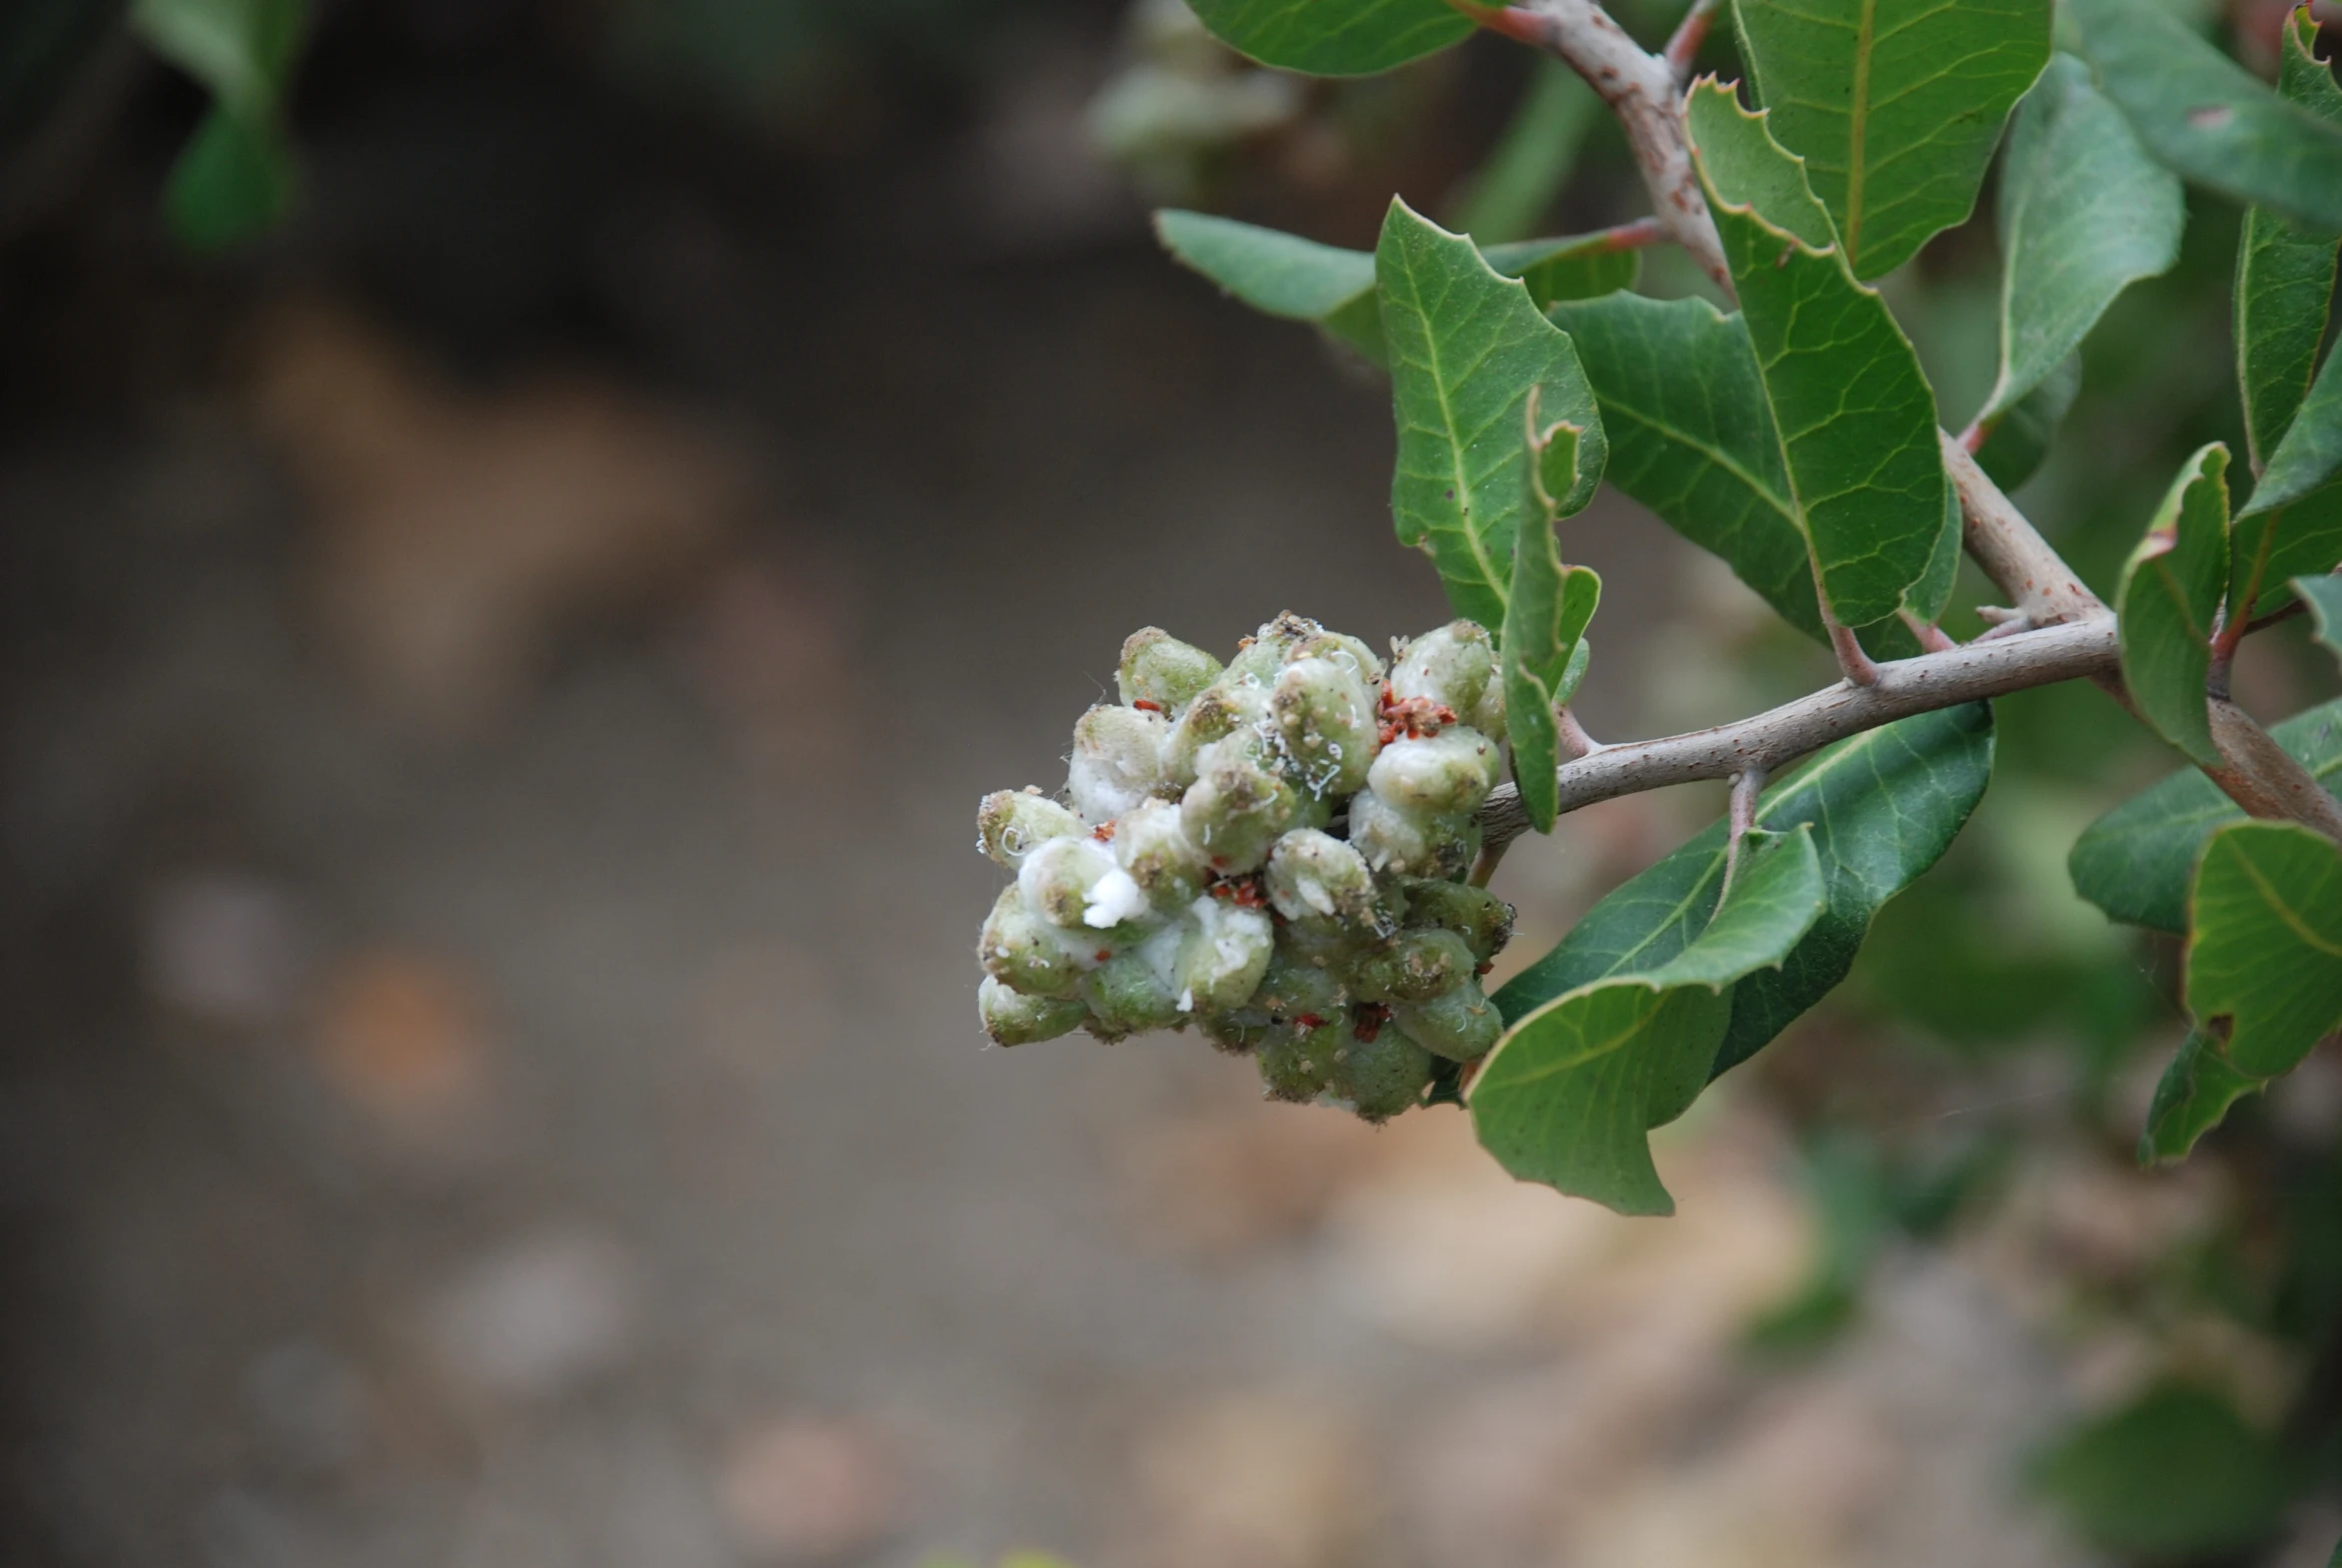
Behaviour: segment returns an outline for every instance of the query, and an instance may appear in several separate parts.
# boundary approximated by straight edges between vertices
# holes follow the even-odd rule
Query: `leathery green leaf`
[[[2187,930],[2186,897],[2192,869],[2207,839],[2224,826],[2245,820],[2244,815],[2206,776],[2190,766],[2163,779],[2103,815],[2079,836],[2067,860],[2075,890],[2114,921],[2177,934]],[[2342,786],[2342,699],[2336,699],[2270,726],[2271,737],[2329,790]]]
[[[1516,532],[1531,504],[1526,412],[1533,392],[1544,420],[1577,426],[1576,487],[1558,501],[1564,513],[1581,508],[1599,483],[1607,453],[1594,394],[1568,337],[1538,312],[1520,281],[1499,276],[1467,239],[1446,233],[1394,200],[1375,257],[1398,436],[1391,504],[1399,538],[1430,553],[1457,614],[1489,626],[1502,626]]]
[[[2071,55],[2057,54],[2015,113],[1998,194],[1999,241],[2003,256],[1998,377],[1978,421],[1992,426],[2047,381],[2078,347],[2114,299],[2133,282],[2166,272],[2176,262],[2185,215],[2181,183],[2151,159],[2118,110],[2093,86],[2087,66]]]
[[[1829,218],[1805,191],[1798,161],[1771,140],[1762,117],[1743,113],[1730,91],[1709,80],[1693,89],[1686,108],[1695,162],[1709,196],[1776,427],[1793,510],[1831,614],[1854,627],[1894,616],[1926,575],[1944,531],[1947,503],[1934,397],[1910,344],[1876,293],[1857,281],[1829,237]]]
[[[2185,1002],[2199,1027],[2220,1041],[2224,1060],[2238,1073],[2264,1080],[2292,1070],[2318,1041],[2342,1028],[2342,846],[2307,828],[2291,823],[2252,821],[2229,825],[2212,835],[2198,863],[2190,895],[2191,924],[2185,962]]]
[[[1310,324],[1379,366],[1385,359],[1372,253],[1328,246],[1280,231],[1195,212],[1166,208],[1154,215],[1158,239],[1174,258],[1219,286],[1224,292],[1266,315]],[[1621,248],[1611,235],[1540,239],[1486,247],[1483,253],[1498,274],[1522,278],[1536,306],[1594,297],[1632,287],[1639,273],[1640,252]]]
[[[2319,234],[2267,209],[2255,206],[2246,212],[2240,238],[2234,294],[2234,333],[2250,459],[2256,472],[2263,468],[2281,440],[2309,389],[2335,286],[2338,242],[2332,234]],[[2281,45],[2280,92],[2285,99],[2329,122],[2342,124],[2342,93],[2328,64],[2315,56],[2316,25],[2305,5],[2288,16]]]
[[[1978,464],[2004,493],[2013,492],[2036,472],[2045,458],[2056,429],[2078,395],[2081,379],[2080,356],[2068,355],[2036,386],[1998,415],[1974,455]]]
[[[1776,139],[1803,158],[1813,192],[1830,212],[1854,274],[1863,280],[1882,276],[1913,256],[1934,234],[1966,221],[2009,110],[2037,77],[2050,54],[2049,0],[1735,0],[1740,36]]]
[[[1269,66],[1311,75],[1350,76],[1380,73],[1451,46],[1470,34],[1474,24],[1444,0],[1192,0],[1192,10],[1214,36],[1248,58]]]
[[[1566,422],[1543,426],[1534,401],[1528,410],[1532,504],[1516,536],[1513,575],[1500,646],[1511,766],[1533,828],[1548,833],[1558,813],[1556,703],[1562,699],[1560,689],[1600,598],[1600,577],[1589,568],[1562,563],[1554,526],[1562,516],[1560,498],[1576,492],[1579,429]]]
[[[2342,561],[2342,356],[2330,354],[2245,504],[2236,512],[2228,602],[2246,618],[2273,609],[2287,595],[2287,578],[2326,572]]]
[[[2133,5],[2126,0],[2066,0],[2101,85],[2157,159],[2189,180],[2248,204],[2266,207],[2324,233],[2342,232],[2342,127],[2280,96],[2189,28],[2171,8]]]
[[[2228,576],[2227,448],[2214,442],[2193,454],[2173,484],[2123,571],[2116,598],[2121,666],[2125,683],[2142,717],[2165,739],[2198,763],[2217,766],[2222,760],[2210,734],[2207,683],[2215,621]]]
[[[1990,710],[1980,703],[1910,718],[1837,744],[1761,796],[1756,824],[1777,833],[1810,825],[1823,868],[1829,907],[1779,971],[1754,975],[1737,986],[1725,1039],[1713,1066],[1719,1073],[1748,1059],[1844,980],[1879,909],[1939,860],[1981,798],[1990,776],[1993,748]],[[1722,883],[1728,830],[1720,821],[1598,902],[1559,944],[1500,990],[1494,999],[1512,1023],[1553,998],[1608,975],[1663,964],[1703,929]]]
[[[2268,1081],[2239,1074],[2223,1055],[2217,1042],[2200,1032],[2192,1030],[2158,1082],[2136,1152],[2141,1166],[2182,1160],[2205,1134],[2218,1126],[2235,1101],[2265,1088]]]
[[[2338,657],[2342,657],[2342,577],[2326,574],[2315,577],[2298,577],[2292,580],[2292,588],[2306,603],[2313,618],[2318,638]]]
[[[1499,1042],[1468,1091],[1467,1103],[1482,1145],[1512,1174],[1630,1214],[1670,1214],[1674,1206],[1651,1162],[1647,1132],[1682,1114],[1706,1082],[1730,1018],[1730,988],[1752,973],[1781,963],[1824,911],[1827,897],[1810,827],[1784,835],[1751,833],[1733,887],[1696,935],[1660,964],[1616,972],[1559,996],[1516,1022]]]

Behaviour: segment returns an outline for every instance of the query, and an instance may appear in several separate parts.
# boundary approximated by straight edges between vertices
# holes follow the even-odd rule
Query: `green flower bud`
[[[1274,680],[1275,673],[1295,647],[1309,639],[1324,634],[1324,628],[1314,620],[1286,611],[1259,627],[1226,668],[1225,677],[1231,684],[1242,684],[1246,679],[1263,686]]]
[[[1164,786],[1164,748],[1170,733],[1169,721],[1159,714],[1113,705],[1092,707],[1076,725],[1068,792],[1075,809],[1093,825],[1120,818]]]
[[[1307,658],[1328,658],[1357,678],[1371,692],[1376,690],[1385,673],[1383,662],[1365,642],[1353,636],[1328,630],[1321,630],[1297,643],[1288,652],[1287,663]]]
[[[1349,808],[1348,839],[1376,873],[1457,880],[1467,873],[1479,851],[1482,834],[1476,815],[1470,812],[1424,813],[1390,803],[1370,789],[1352,797]]]
[[[1511,939],[1515,909],[1486,890],[1458,882],[1405,878],[1398,883],[1406,903],[1402,924],[1413,929],[1447,929],[1462,937],[1479,963],[1488,963]]]
[[[1249,1055],[1279,1036],[1291,1032],[1256,1009],[1245,1007],[1227,1011],[1210,1010],[1197,1012],[1192,1018],[1200,1035],[1217,1050],[1230,1055]]]
[[[1215,871],[1225,874],[1243,874],[1260,866],[1277,837],[1302,817],[1301,805],[1285,780],[1246,756],[1247,736],[1232,736],[1208,747],[1199,759],[1199,776],[1181,797],[1181,820],[1185,833]]]
[[[1148,800],[1121,819],[1111,845],[1116,861],[1160,912],[1182,911],[1200,893],[1210,874],[1201,853],[1184,832],[1179,804],[1164,800]]]
[[[1163,769],[1168,787],[1184,789],[1198,777],[1201,754],[1213,744],[1253,728],[1266,717],[1268,690],[1257,683],[1233,685],[1224,677],[1198,694],[1173,725],[1163,750]]]
[[[1179,1028],[1185,1021],[1175,992],[1143,948],[1120,954],[1084,977],[1079,991],[1094,1018],[1094,1030],[1102,1039],[1117,1040],[1153,1030]]]
[[[1341,976],[1355,995],[1374,1002],[1426,1002],[1474,975],[1476,963],[1462,938],[1447,930],[1404,931],[1388,944],[1359,951],[1340,969]]]
[[[1227,1011],[1247,1004],[1263,977],[1275,947],[1274,928],[1266,912],[1237,906],[1233,901],[1204,896],[1189,906],[1193,924],[1182,935],[1175,966],[1179,1007],[1183,1012]]]
[[[1393,1004],[1393,1019],[1400,1029],[1429,1052],[1456,1062],[1474,1062],[1491,1050],[1504,1031],[1503,1019],[1474,978],[1467,977],[1428,1002]]]
[[[1010,1047],[1056,1038],[1077,1029],[1089,1014],[1080,999],[1058,999],[1024,995],[989,975],[979,984],[979,1013],[986,1033],[995,1045]]]
[[[1392,667],[1390,682],[1394,699],[1421,698],[1448,707],[1462,720],[1475,711],[1495,671],[1495,652],[1488,632],[1473,621],[1458,620],[1412,640]]]
[[[1281,1028],[1256,1048],[1255,1055],[1267,1099],[1304,1105],[1319,1098],[1327,1090],[1335,1053],[1347,1032],[1341,1020],[1331,1020],[1313,1029]]]
[[[1090,835],[1082,834],[1052,840],[1030,853],[1019,872],[1019,885],[1027,907],[1050,923],[1096,936],[1103,934],[1123,935],[1123,927],[1152,920],[1155,909],[1133,878],[1119,866],[1108,847]]]
[[[1018,884],[1004,890],[983,928],[978,955],[988,975],[1027,997],[1073,998],[1082,975],[1096,963],[1095,950],[1083,947],[1084,940],[1054,926],[1030,910]]]
[[[1373,877],[1362,856],[1350,845],[1320,831],[1304,829],[1287,832],[1276,841],[1266,861],[1263,880],[1270,903],[1290,924],[1320,932],[1343,932],[1370,937],[1386,936],[1397,926],[1380,899]]]
[[[1024,791],[1002,791],[986,796],[980,805],[978,848],[1003,868],[1016,871],[1030,852],[1048,840],[1084,831],[1081,821],[1071,810],[1031,789]]]
[[[1357,1117],[1376,1124],[1417,1106],[1435,1071],[1429,1053],[1392,1024],[1384,1023],[1366,1039],[1354,1028],[1345,1031],[1333,1057],[1327,1088],[1332,1095],[1349,1103]]]
[[[1157,704],[1167,717],[1173,717],[1221,673],[1221,664],[1207,652],[1173,638],[1160,628],[1150,626],[1133,634],[1124,645],[1118,676],[1119,693],[1126,705],[1148,700]]]
[[[1460,725],[1424,739],[1398,739],[1378,750],[1368,774],[1368,789],[1388,803],[1422,813],[1476,812],[1494,786],[1500,764],[1497,748],[1474,728]]]
[[[1479,700],[1468,713],[1459,709],[1459,717],[1494,742],[1500,743],[1507,737],[1505,684],[1500,678],[1492,678],[1487,684]]]
[[[1280,942],[1248,1006],[1271,1020],[1292,1023],[1304,1029],[1318,1026],[1304,1021],[1314,1018],[1320,1022],[1339,1018],[1346,1010],[1350,1000],[1337,975],[1299,959],[1290,950],[1289,942]]]
[[[1321,799],[1352,794],[1364,786],[1377,746],[1377,712],[1365,682],[1343,664],[1330,658],[1302,658],[1286,665],[1275,680],[1270,699],[1270,711],[1287,771],[1310,796]]]

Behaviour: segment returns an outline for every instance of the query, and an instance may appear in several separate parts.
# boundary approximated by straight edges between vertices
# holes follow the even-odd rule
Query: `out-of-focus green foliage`
[[[297,171],[284,121],[285,99],[307,21],[307,0],[136,0],[132,21],[149,46],[209,88],[215,103],[174,170],[165,204],[176,234],[197,251],[221,251],[256,236],[278,221],[292,204]]]
[[[2201,1387],[2175,1382],[2154,1387],[2136,1401],[2077,1430],[2039,1460],[2035,1482],[2091,1539],[2108,1549],[2151,1561],[2177,1561],[2208,1552],[2243,1548],[2264,1540],[2274,1531],[2300,1483],[2297,1458],[2243,1420],[2225,1399]]]

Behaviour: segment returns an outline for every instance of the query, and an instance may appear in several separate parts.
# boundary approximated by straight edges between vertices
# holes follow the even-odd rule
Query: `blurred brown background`
[[[1260,1103],[1251,1073],[1183,1037],[981,1050],[971,946],[998,875],[969,845],[982,791],[1060,779],[1067,732],[1143,623],[1219,648],[1286,606],[1379,640],[1445,619],[1434,576],[1389,537],[1386,393],[1297,329],[1254,321],[1153,251],[1146,196],[1209,202],[1357,245],[1391,191],[1450,202],[1523,88],[1520,61],[1484,47],[1335,99],[1243,84],[1194,106],[1141,73],[1150,18],[1090,2],[348,0],[319,14],[294,109],[305,187],[289,223],[233,255],[193,259],[173,245],[156,194],[204,99],[91,5],[6,64],[24,94],[0,198],[0,1200],[6,1215],[0,1558],[11,1564],[525,1568],[897,1564],[1040,1547],[1087,1567],[2073,1565],[2096,1560],[2020,1486],[2025,1445],[2167,1363],[2172,1341],[2270,1409],[2291,1387],[2290,1352],[2199,1312],[2141,1331],[2076,1320],[2233,1216],[2217,1162],[2149,1181],[2063,1112],[2080,1082],[2135,1119],[2154,1056],[1958,1053],[1869,1004],[1815,1020],[1662,1141],[1682,1218],[1631,1223],[1502,1177],[1447,1109],[1386,1128]],[[1811,681],[1818,654],[1763,645],[1743,591],[1615,495],[1572,526],[1609,583],[1585,720],[1603,736],[1711,720]],[[1980,1218],[1865,1255],[1859,1316],[1802,1360],[1752,1351],[1751,1331],[1834,1267],[1810,1113],[1850,1094],[1888,1135],[1925,1150],[2024,1131]],[[1525,958],[1716,807],[1678,792],[1590,811],[1504,867]],[[2066,897],[2021,901],[1979,869],[2103,802],[2043,783],[1967,863],[2032,953],[2085,954],[2168,1051],[2153,966]],[[1554,216],[1575,231],[1637,211],[1624,163],[1599,143]],[[2329,1052],[2276,1110],[2330,1130],[2342,1084]],[[2341,1519],[2311,1511],[2278,1561],[2320,1564]]]

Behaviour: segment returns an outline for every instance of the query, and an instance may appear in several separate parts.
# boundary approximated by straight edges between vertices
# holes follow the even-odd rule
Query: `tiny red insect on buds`
[[[1092,837],[1101,842],[1111,841],[1115,836],[1118,824],[1114,821],[1108,821],[1093,829]]]
[[[1110,961],[1113,957],[1111,949],[1101,948],[1094,953],[1095,960],[1102,964]]]
[[[1149,698],[1138,698],[1133,701],[1131,706],[1139,710],[1160,713],[1166,711],[1161,704]]]
[[[1392,1015],[1389,1006],[1377,1003],[1360,1003],[1351,1010],[1352,1031],[1361,1043],[1372,1043]]]

